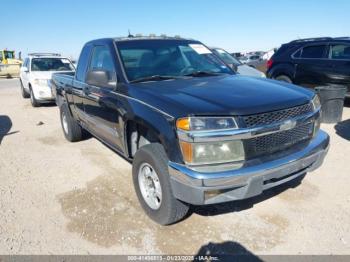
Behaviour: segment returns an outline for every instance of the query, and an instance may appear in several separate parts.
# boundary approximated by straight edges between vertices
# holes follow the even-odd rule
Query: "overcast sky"
[[[86,42],[93,39],[112,36],[126,36],[129,28],[131,33],[179,35],[199,40],[210,46],[222,47],[231,52],[262,50],[268,50],[297,38],[324,36],[349,36],[350,14],[350,1],[346,0],[303,0],[284,1],[272,0],[228,0],[224,1],[194,0],[181,1],[153,0],[138,1],[134,0],[121,1],[113,0],[100,0],[96,1],[82,0],[24,0],[13,0],[9,1],[1,1],[2,11],[2,33],[0,39],[0,49],[7,48],[23,54],[30,52],[58,52],[75,58],[79,55],[82,45]]]

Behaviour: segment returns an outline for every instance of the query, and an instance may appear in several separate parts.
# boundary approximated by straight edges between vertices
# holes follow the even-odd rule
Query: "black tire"
[[[20,79],[21,90],[21,94],[23,98],[29,98],[30,96],[30,95],[24,88],[22,81]]]
[[[30,100],[33,107],[39,107],[40,105],[38,101],[37,101],[33,92],[32,88],[30,88]]]
[[[78,123],[72,116],[68,108],[68,105],[64,103],[64,104],[61,105],[60,110],[60,117],[62,129],[65,137],[68,141],[73,142],[81,141],[83,137],[83,130],[81,126]],[[65,125],[64,123],[66,123],[66,127]]]
[[[162,145],[158,143],[151,143],[140,148],[136,153],[133,162],[132,171],[134,187],[139,201],[146,214],[154,221],[162,225],[167,225],[172,224],[182,219],[187,213],[189,209],[189,205],[180,201],[174,197],[172,192],[168,170],[168,158]],[[162,199],[158,209],[152,209],[146,202],[142,195],[139,183],[138,175],[140,167],[145,163],[153,167],[157,174],[161,185]]]
[[[277,80],[282,81],[284,81],[282,82],[292,83],[292,82],[291,78],[285,75],[280,75],[274,78]]]

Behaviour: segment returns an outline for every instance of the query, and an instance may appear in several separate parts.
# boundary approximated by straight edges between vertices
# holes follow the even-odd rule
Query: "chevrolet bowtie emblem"
[[[292,120],[288,120],[286,121],[281,124],[279,130],[280,128],[280,131],[288,130],[294,128],[296,125],[296,121]]]

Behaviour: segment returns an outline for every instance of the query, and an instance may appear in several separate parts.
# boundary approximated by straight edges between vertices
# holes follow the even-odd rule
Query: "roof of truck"
[[[100,43],[104,43],[112,41],[119,42],[133,41],[150,40],[167,40],[194,41],[198,41],[196,40],[187,38],[183,38],[179,36],[170,36],[162,35],[158,36],[154,35],[144,36],[140,35],[136,35],[134,36],[116,37],[102,38],[98,39],[94,39],[86,43],[86,45],[89,44]]]
[[[194,40],[192,39],[183,38],[179,36],[175,36],[159,35],[160,36],[152,35],[145,36],[138,34],[137,34],[134,36],[132,35],[124,37],[117,37],[113,38],[115,42],[116,41],[121,41],[140,40]]]

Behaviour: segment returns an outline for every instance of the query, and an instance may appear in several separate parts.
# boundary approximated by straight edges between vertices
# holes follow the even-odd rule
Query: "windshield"
[[[212,51],[217,55],[227,64],[232,64],[238,66],[241,64],[240,62],[227,52],[224,50],[220,48],[216,48]]]
[[[5,59],[14,59],[14,52],[12,51],[4,51]]]
[[[74,67],[70,61],[69,59],[63,58],[33,58],[32,61],[31,66],[31,70],[34,71],[74,71]]]
[[[117,45],[125,71],[129,81],[135,81],[141,79],[152,78],[149,80],[159,80],[171,77],[198,76],[213,76],[219,74],[233,74],[232,70],[221,61],[207,48],[199,42],[195,41],[179,40],[137,40],[133,41],[119,41]]]

